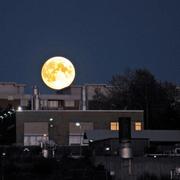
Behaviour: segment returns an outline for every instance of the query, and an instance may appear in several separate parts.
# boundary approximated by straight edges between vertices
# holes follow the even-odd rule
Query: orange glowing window
[[[117,122],[111,122],[110,125],[110,129],[113,131],[118,131],[119,129],[119,123]]]
[[[142,129],[142,123],[140,122],[135,122],[135,131],[141,131]]]

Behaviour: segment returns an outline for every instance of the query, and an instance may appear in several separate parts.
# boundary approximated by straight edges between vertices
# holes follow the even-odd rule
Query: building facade
[[[16,123],[16,143],[18,144],[27,146],[32,145],[39,145],[47,142],[59,145],[84,145],[86,144],[85,140],[97,142],[101,141],[105,141],[108,139],[116,139],[117,145],[118,143],[120,134],[123,133],[122,124],[120,124],[118,119],[122,117],[126,117],[130,118],[130,136],[133,146],[138,150],[140,146],[142,151],[146,145],[152,142],[155,143],[180,143],[180,131],[176,130],[149,130],[144,128],[143,110],[89,110],[89,104],[93,99],[97,92],[99,93],[107,94],[109,86],[102,84],[89,84],[82,86],[71,86],[53,94],[41,94],[35,86],[32,94],[25,94],[24,92],[25,84],[7,83],[0,83],[0,104],[1,108],[5,108],[9,106],[13,107],[16,111]],[[2,111],[0,118],[4,122],[10,115]],[[177,87],[176,99],[178,103],[179,92]]]
[[[113,136],[118,134],[119,128],[121,126],[118,121],[119,117],[129,117],[131,120],[131,130],[132,132],[136,131],[139,132],[143,130],[143,111],[134,110],[132,111],[128,110],[106,111],[93,111],[85,110],[87,111],[73,110],[56,110],[58,111],[51,110],[47,111],[43,110],[39,111],[22,111],[16,112],[16,140],[17,144],[30,145],[39,145],[42,141],[46,140],[50,140],[59,145],[75,145],[79,144],[83,145],[84,139],[84,134],[90,132],[96,133],[96,137],[92,137],[92,141],[96,140],[97,136],[99,139],[100,137],[105,138],[105,132],[109,137],[109,135]]]
[[[24,84],[19,84],[11,82],[7,83],[6,82],[4,83],[0,83],[0,107],[5,108],[6,108],[11,105],[14,109],[18,109],[18,107],[20,107],[25,110],[84,110],[88,109],[88,106],[89,102],[93,100],[93,96],[95,95],[97,91],[106,94],[106,93],[108,86],[104,84],[88,84],[80,86],[71,86],[59,91],[56,91],[52,94],[41,94],[36,86],[33,87],[32,94],[25,94],[24,90],[25,90],[26,85]]]
[[[3,108],[8,108],[6,107],[11,106],[17,109],[19,105],[20,106],[28,108],[29,106],[29,101],[31,97],[31,95],[28,95],[24,93],[24,89],[26,85],[24,84],[19,84],[12,82],[1,82],[0,85],[0,107]]]

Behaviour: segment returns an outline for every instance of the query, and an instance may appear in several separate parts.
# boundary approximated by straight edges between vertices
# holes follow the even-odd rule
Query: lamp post
[[[49,146],[51,155],[54,159],[55,155],[54,146],[55,146],[54,131],[54,127],[55,129],[54,124],[54,120],[51,116],[51,118],[49,118],[49,129],[50,127],[49,136]]]
[[[81,157],[82,152],[81,151],[81,132],[82,134],[81,128],[81,124],[78,122],[77,121],[75,125],[77,126],[75,127],[79,127],[80,131],[79,135],[80,134],[79,138],[80,137],[79,141],[80,139],[80,145],[79,152]]]
[[[49,140],[53,140],[54,136],[53,138],[54,134],[53,130],[54,131],[53,129],[54,127],[54,122],[53,124],[54,119],[53,118],[49,118],[49,125],[50,129],[49,136]]]
[[[1,155],[1,161],[2,159],[1,168],[1,180],[4,180],[5,179],[5,175],[4,171],[5,167],[5,162],[6,154],[4,151]]]

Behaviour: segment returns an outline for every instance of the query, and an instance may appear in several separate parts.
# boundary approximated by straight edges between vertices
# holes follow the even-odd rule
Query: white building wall
[[[25,85],[23,84],[18,84],[11,82],[13,83],[9,82],[4,82],[3,84],[1,81],[0,86],[0,94],[22,94],[24,93],[24,89]]]

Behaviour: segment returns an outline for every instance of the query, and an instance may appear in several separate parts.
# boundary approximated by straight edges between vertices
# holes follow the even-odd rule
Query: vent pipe
[[[86,88],[85,84],[82,88],[82,110],[85,111],[86,109]]]

